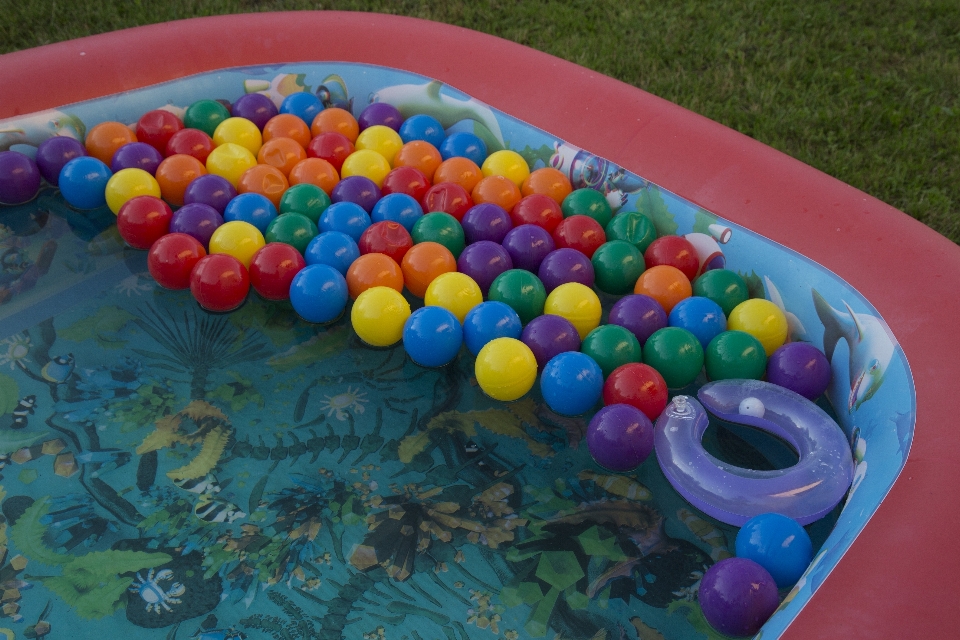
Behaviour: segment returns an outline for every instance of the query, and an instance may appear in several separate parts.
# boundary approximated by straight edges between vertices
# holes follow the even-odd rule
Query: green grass
[[[239,0],[147,2],[0,0],[0,53],[131,26],[193,16],[280,9],[345,9],[396,13],[442,21],[497,35],[559,56],[641,88],[747,134],[903,210],[954,241],[960,243],[960,1],[854,0],[630,1],[621,0],[460,2],[456,0],[307,2],[260,2]]]

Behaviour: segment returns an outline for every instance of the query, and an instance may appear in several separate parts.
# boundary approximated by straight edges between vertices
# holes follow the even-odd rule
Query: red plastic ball
[[[649,245],[644,253],[644,258],[647,268],[662,265],[672,266],[683,272],[691,282],[696,278],[700,265],[698,255],[693,245],[686,239],[680,236],[669,235],[658,238]]]
[[[190,288],[191,272],[198,261],[207,254],[203,246],[196,238],[184,233],[170,233],[157,240],[150,248],[147,259],[148,269],[151,275],[159,285],[167,289],[180,290]]]
[[[376,253],[382,253],[392,258],[399,264],[408,250],[414,245],[411,235],[400,223],[393,221],[380,221],[371,225],[364,230],[358,242],[358,246],[361,254]]]
[[[227,312],[238,308],[244,301],[249,291],[250,281],[246,267],[236,258],[228,254],[209,254],[198,261],[191,274],[190,285],[191,292],[202,308],[212,312]]]
[[[166,151],[167,145],[172,136],[184,128],[183,122],[171,112],[160,109],[147,112],[139,120],[136,127],[137,141],[149,144],[162,154]]]
[[[668,396],[667,384],[659,372],[649,365],[638,363],[628,363],[617,368],[608,376],[603,388],[603,400],[605,405],[620,404],[627,404],[635,407],[644,413],[651,421],[655,421],[666,407]]]
[[[327,132],[314,137],[307,146],[307,157],[314,157],[326,160],[340,173],[345,159],[355,151],[354,144],[342,134],[334,132]]]
[[[381,186],[381,192],[384,196],[396,193],[402,193],[410,196],[420,202],[431,186],[431,181],[419,170],[413,167],[401,166],[390,171],[386,176]]]
[[[585,254],[588,258],[592,258],[594,253],[606,240],[604,229],[597,221],[587,215],[573,215],[561,221],[553,231],[553,237],[557,249],[564,248],[573,248]]]
[[[194,157],[202,163],[206,162],[207,157],[215,147],[215,145],[211,137],[204,132],[197,129],[185,128],[173,134],[167,143],[164,154],[167,157],[179,154],[189,155]]]
[[[513,208],[510,214],[514,227],[526,224],[531,224],[539,226],[552,234],[563,218],[562,209],[556,201],[546,195],[538,194],[532,194],[522,198]]]
[[[145,195],[132,198],[121,206],[117,214],[117,225],[120,235],[129,246],[136,249],[149,249],[154,242],[169,232],[169,227],[173,214],[172,210],[169,205],[160,198]]]
[[[294,278],[306,265],[304,258],[297,249],[290,245],[278,242],[271,242],[260,248],[253,256],[249,271],[250,282],[255,291],[265,299],[273,301],[289,300],[289,289]]]
[[[475,205],[470,195],[461,185],[454,183],[441,183],[431,186],[421,200],[423,211],[427,213],[436,212],[444,212],[450,214],[459,222],[470,208]]]

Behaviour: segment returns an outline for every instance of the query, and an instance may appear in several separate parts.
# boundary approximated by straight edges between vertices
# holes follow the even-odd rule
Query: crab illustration
[[[173,572],[168,569],[161,570],[155,574],[153,569],[150,569],[145,580],[138,571],[134,584],[129,587],[129,591],[138,594],[146,604],[146,612],[155,611],[159,616],[161,607],[168,612],[172,611],[170,604],[181,604],[179,597],[183,595],[187,589],[180,583],[175,581],[167,591],[159,584],[173,579]]]

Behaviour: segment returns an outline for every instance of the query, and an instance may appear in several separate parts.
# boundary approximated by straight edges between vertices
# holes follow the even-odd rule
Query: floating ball
[[[606,379],[603,389],[603,400],[605,405],[628,404],[638,409],[646,415],[651,421],[655,421],[665,409],[668,399],[668,388],[665,381],[658,371],[649,365],[638,363],[629,363],[616,368]]]
[[[238,195],[228,203],[223,213],[224,220],[228,222],[235,221],[242,221],[250,224],[257,228],[261,233],[266,233],[268,227],[278,215],[275,205],[266,197],[257,193],[244,193]]]
[[[230,117],[219,123],[211,136],[217,146],[229,143],[237,144],[246,148],[256,157],[263,144],[262,134],[260,129],[248,119],[240,117]]]
[[[584,215],[593,219],[602,227],[607,227],[613,216],[613,212],[603,193],[591,188],[582,188],[573,191],[566,196],[561,204],[562,211],[565,218],[576,215]]]
[[[348,298],[348,288],[344,277],[335,268],[322,264],[306,265],[292,279],[289,291],[290,302],[297,314],[307,322],[322,324],[333,322],[341,316],[346,306]]]
[[[262,130],[262,134],[263,142],[265,143],[274,138],[281,137],[291,138],[306,149],[311,142],[311,134],[310,129],[307,123],[297,116],[289,113],[280,113],[268,121],[264,126]]]
[[[370,288],[359,295],[353,305],[351,312],[351,322],[354,330],[363,342],[375,347],[388,347],[402,340],[404,326],[411,313],[409,304],[401,293],[390,287],[379,286]]]
[[[706,374],[709,380],[738,379],[761,379],[766,371],[767,363],[767,357],[761,343],[753,336],[741,331],[724,331],[713,338],[708,344],[704,352]]]
[[[318,96],[306,91],[297,91],[286,96],[279,107],[280,114],[290,114],[296,116],[308,126],[313,122],[315,118],[324,108]]]
[[[155,177],[160,189],[163,198],[173,206],[181,206],[184,202],[186,191],[195,180],[207,174],[204,164],[192,156],[181,154],[166,157],[158,166],[155,173]]]
[[[724,269],[714,269],[701,274],[693,283],[692,290],[693,295],[707,298],[717,303],[721,308],[727,318],[736,306],[749,299],[749,294],[747,286],[743,279],[736,272]]]
[[[402,225],[408,232],[412,232],[414,226],[423,215],[423,211],[418,201],[409,195],[400,193],[383,195],[373,207],[370,213],[373,222],[388,221],[396,222]]]
[[[265,196],[277,208],[283,195],[289,187],[287,176],[278,168],[265,164],[258,164],[242,174],[237,184],[237,189],[240,194],[249,193],[255,193]]]
[[[766,367],[767,381],[795,392],[813,401],[826,391],[831,379],[831,366],[823,352],[809,343],[795,342],[783,345],[775,350],[767,362]]]
[[[131,199],[140,196],[151,196],[159,198],[161,194],[161,189],[155,178],[142,169],[124,169],[112,175],[105,186],[105,197],[107,205],[113,213],[117,214],[122,206]]]
[[[501,302],[493,301],[486,301],[474,307],[467,313],[463,325],[464,340],[468,349],[474,356],[478,355],[483,346],[492,340],[505,337],[520,339],[522,328],[520,319],[516,312],[509,306]]]
[[[636,337],[628,330],[620,326],[612,324],[598,326],[583,339],[580,350],[594,359],[600,367],[604,377],[608,376],[617,368],[628,363],[641,361],[642,355],[641,347]]]
[[[200,130],[192,128],[186,128],[174,134],[168,142],[164,153],[166,157],[177,155],[188,155],[195,158],[203,164],[216,145],[208,134]]]
[[[621,212],[611,218],[610,222],[605,226],[605,233],[608,240],[622,240],[633,244],[643,254],[649,246],[657,237],[656,229],[650,218],[637,212]]]
[[[583,215],[573,215],[562,220],[554,230],[553,237],[557,248],[570,248],[579,251],[591,259],[596,250],[606,242],[606,236],[602,226],[591,217]]]
[[[61,193],[66,201],[72,206],[79,209],[94,209],[106,205],[105,190],[112,173],[105,163],[94,157],[82,156],[73,159],[66,163],[60,173],[58,180]]]
[[[595,279],[595,273],[592,261],[581,252],[570,248],[559,248],[548,253],[543,259],[537,271],[538,277],[543,283],[548,293],[560,286],[567,283],[576,282],[588,287],[593,286]]]
[[[335,268],[346,277],[348,270],[354,261],[360,257],[360,253],[357,243],[349,236],[341,232],[329,231],[318,235],[311,240],[304,253],[304,257],[307,264],[325,264]]]
[[[563,284],[554,289],[547,297],[544,308],[545,314],[558,315],[567,319],[575,326],[581,339],[585,338],[587,334],[599,325],[602,311],[600,300],[591,288],[576,282]]]
[[[39,191],[41,179],[41,174],[36,162],[27,155],[14,151],[0,151],[0,204],[14,205],[27,202],[35,197]]]
[[[211,151],[206,160],[206,172],[224,177],[236,188],[241,177],[248,169],[257,165],[256,156],[245,147],[232,143],[226,143],[216,147]]]
[[[757,418],[762,418],[765,413],[765,407],[762,401],[754,397],[748,397],[740,402],[738,408],[738,413],[741,415]]]
[[[454,183],[442,183],[431,186],[424,195],[421,201],[421,205],[424,212],[444,212],[455,218],[459,223],[465,214],[474,204],[472,197],[463,187]]]
[[[446,309],[435,306],[419,308],[412,313],[404,326],[402,339],[405,350],[414,362],[423,367],[439,367],[451,363],[459,353],[463,340],[463,331],[460,323],[454,315]]]
[[[457,264],[453,255],[447,248],[440,244],[431,242],[421,242],[408,249],[402,257],[401,266],[404,282],[408,290],[416,297],[423,298],[430,284],[439,276],[445,273],[456,272]]]
[[[345,160],[356,151],[354,144],[345,136],[339,133],[327,132],[314,137],[307,145],[306,151],[309,158],[321,159],[329,163],[338,175]]]
[[[229,254],[241,262],[245,268],[248,268],[253,256],[265,243],[263,235],[254,225],[243,221],[229,221],[218,227],[211,236],[209,242],[209,254]]]
[[[318,158],[312,158],[308,157],[295,165],[289,172],[288,181],[290,185],[309,184],[319,187],[327,194],[331,194],[340,181],[340,177],[335,167],[325,160]]]
[[[399,263],[403,260],[404,256],[413,245],[412,237],[400,223],[391,221],[375,222],[365,229],[357,243],[361,254],[374,253],[382,253],[389,256]]]
[[[399,265],[391,257],[377,253],[365,254],[354,260],[346,272],[346,279],[350,298],[355,299],[362,293],[370,288],[384,286],[401,292],[404,285],[403,273]]]
[[[467,244],[470,245],[482,241],[488,241],[500,244],[513,226],[508,213],[502,208],[495,204],[485,203],[473,206],[465,213],[461,221]]]
[[[490,300],[504,303],[511,307],[518,315],[522,323],[526,324],[542,314],[546,298],[546,292],[542,283],[536,275],[523,269],[516,268],[504,272],[495,279],[488,290],[488,296]]]
[[[621,295],[632,292],[637,280],[646,268],[643,257],[635,246],[623,240],[613,240],[604,243],[595,251],[591,259],[596,277],[596,287],[606,293],[614,295]]]
[[[184,124],[186,128],[197,129],[205,133],[209,136],[213,136],[216,129],[219,124],[230,117],[230,113],[224,105],[215,100],[203,99],[192,103],[186,110],[184,116]]]
[[[381,198],[381,193],[376,183],[367,177],[361,176],[350,176],[343,179],[334,187],[330,194],[332,203],[336,204],[344,202],[353,203],[359,206],[369,214]]]
[[[666,265],[648,266],[648,268],[639,277],[634,288],[634,293],[649,296],[658,302],[667,314],[680,300],[690,297],[692,293],[692,289],[689,279],[678,269],[672,266]]]
[[[306,150],[293,140],[288,138],[274,138],[262,145],[257,153],[258,164],[271,166],[279,170],[287,177],[296,165],[307,158]]]
[[[511,219],[515,227],[527,224],[539,226],[552,235],[556,227],[563,219],[562,209],[551,197],[540,194],[530,194],[520,199],[510,212]]]
[[[244,118],[250,121],[261,131],[266,125],[268,121],[279,113],[278,108],[270,98],[265,95],[258,93],[249,93],[243,95],[234,102],[231,109],[232,115],[237,117]]]
[[[86,155],[86,149],[78,140],[65,136],[54,136],[45,140],[38,145],[35,161],[43,179],[54,186],[58,186],[59,174],[65,164],[74,158]]]
[[[461,225],[452,215],[441,212],[434,212],[421,216],[414,225],[411,233],[414,243],[433,242],[443,245],[451,252],[455,259],[459,257],[465,247],[465,236]]]
[[[709,624],[720,633],[732,636],[754,636],[777,608],[779,601],[776,583],[768,571],[755,562],[746,558],[733,557],[721,560],[708,569],[701,580],[698,597],[703,614]]]
[[[613,404],[601,408],[592,418],[587,428],[586,439],[589,450],[595,462],[602,467],[620,473],[632,471],[645,461],[653,449],[654,443],[654,428],[652,422],[642,411],[628,404]]]
[[[537,363],[531,350],[519,340],[508,337],[500,337],[489,342],[480,350],[475,363],[475,375],[481,390],[495,400],[510,402],[520,398],[531,389],[536,379]]]
[[[707,298],[693,296],[684,299],[677,303],[671,311],[668,317],[668,326],[679,327],[687,330],[695,335],[705,350],[711,340],[722,332],[726,330],[726,318],[718,304]]]
[[[202,308],[208,311],[222,313],[231,311],[242,305],[249,291],[250,285],[247,268],[239,260],[228,254],[211,254],[200,258],[196,263],[190,275],[190,289],[193,296]]]
[[[623,297],[614,304],[609,313],[608,322],[628,329],[635,335],[642,347],[653,332],[668,326],[668,317],[660,303],[650,296],[634,294]]]
[[[338,231],[349,235],[355,242],[359,242],[361,235],[371,224],[370,217],[362,207],[352,202],[336,202],[325,209],[318,222],[318,228],[320,232],[333,231]]]
[[[317,114],[312,121],[310,129],[313,136],[318,136],[324,133],[334,132],[342,135],[352,142],[356,141],[359,134],[359,125],[356,119],[350,112],[344,109],[335,107],[325,109]]]
[[[752,560],[768,571],[780,589],[792,587],[800,578],[812,561],[813,551],[811,539],[803,527],[796,521],[786,516],[776,513],[765,513],[753,517],[742,526],[737,535],[735,545],[737,557]]]
[[[527,270],[532,273],[537,273],[545,257],[556,249],[552,236],[544,228],[530,224],[525,224],[508,230],[502,241],[502,245],[510,256],[515,268]]]
[[[644,252],[644,258],[648,267],[667,265],[677,268],[691,281],[695,279],[699,270],[699,258],[695,248],[688,240],[680,236],[670,236],[659,237],[651,243]]]
[[[487,157],[487,147],[483,140],[473,133],[460,131],[451,133],[437,146],[444,161],[456,157],[463,157],[478,165],[483,164]]]
[[[762,299],[750,299],[740,304],[731,311],[727,324],[729,329],[743,331],[752,335],[761,342],[768,357],[785,342],[788,334],[788,324],[783,311],[772,302]]]
[[[220,213],[209,205],[201,203],[191,203],[179,208],[173,215],[170,225],[170,233],[184,233],[198,240],[205,249],[209,247],[209,241],[215,230],[225,223]]]
[[[410,117],[403,121],[398,131],[404,143],[408,143],[412,141],[418,140],[427,142],[436,147],[442,143],[446,135],[443,126],[437,119],[432,116],[424,114],[418,114]]]
[[[506,250],[499,244],[489,241],[480,241],[472,244],[468,244],[457,259],[457,270],[470,277],[479,285],[481,292],[485,295],[493,281],[501,274],[508,270],[513,268],[512,260]]]
[[[304,214],[316,224],[325,210],[330,206],[331,200],[325,191],[317,185],[306,183],[292,185],[281,197],[278,208],[280,214],[294,212]]]
[[[704,366],[704,352],[699,340],[690,332],[685,329],[674,327],[667,327],[654,332],[643,346],[643,361],[657,370],[663,377],[670,388],[683,388],[694,381]]]
[[[450,157],[442,162],[436,169],[432,177],[432,182],[436,184],[438,183],[451,182],[458,184],[468,191],[471,191],[478,182],[484,177],[482,171],[478,165],[470,159],[462,157]]]
[[[579,351],[581,344],[581,340],[576,328],[570,321],[562,317],[554,315],[541,315],[529,321],[521,335],[521,341],[529,347],[534,354],[538,365],[541,369],[556,355],[569,351]]]
[[[398,193],[409,195],[420,203],[431,185],[430,181],[420,170],[413,167],[397,166],[385,177],[381,187],[382,195],[388,195]]]
[[[521,191],[524,196],[535,194],[544,195],[548,197],[559,205],[572,190],[572,186],[568,177],[561,171],[552,167],[544,167],[533,171],[521,185]]]
[[[430,143],[422,141],[414,141],[404,144],[392,159],[392,167],[397,168],[411,168],[420,171],[424,176],[432,181],[443,159],[439,151]]]
[[[461,323],[471,309],[483,301],[483,294],[478,284],[468,275],[457,272],[449,272],[438,275],[428,286],[424,294],[424,303],[428,306],[439,306],[447,309],[453,313]]]
[[[369,179],[379,187],[391,169],[390,163],[380,154],[371,150],[357,150],[344,160],[340,173],[343,178],[355,176],[361,176]]]
[[[290,246],[303,255],[311,241],[318,235],[317,226],[308,217],[303,214],[292,212],[277,216],[268,226],[264,235],[266,243],[282,243]]]
[[[489,175],[477,183],[471,191],[471,198],[475,204],[488,203],[495,204],[508,211],[512,210],[522,197],[518,187],[507,177],[499,175]]]
[[[184,128],[183,122],[175,115],[169,111],[161,109],[146,112],[137,122],[135,134],[138,141],[153,147],[162,157],[170,139],[178,132]]]
[[[125,242],[132,248],[145,250],[150,248],[156,241],[168,233],[173,214],[168,204],[156,196],[144,195],[129,199],[120,207],[117,213],[117,225],[118,231]]]
[[[289,299],[289,291],[294,278],[306,265],[303,257],[296,247],[278,242],[269,242],[254,254],[249,270],[251,285],[260,296],[270,301],[280,301]]]
[[[517,188],[519,194],[519,188],[530,175],[530,169],[525,159],[517,152],[510,150],[499,150],[489,155],[482,162],[481,167],[485,176],[503,176],[510,180]]]
[[[201,243],[191,236],[180,233],[169,233],[157,239],[150,247],[147,258],[148,271],[157,283],[162,287],[173,290],[181,290],[189,288],[191,283],[191,273],[198,261],[206,255],[206,251]]]
[[[110,162],[111,170],[115,173],[128,168],[136,168],[141,169],[154,176],[164,156],[152,146],[143,142],[135,142],[123,145],[114,154]]]
[[[136,134],[127,126],[119,122],[108,121],[100,123],[92,127],[87,133],[84,143],[88,155],[95,158],[108,165],[119,148],[126,144],[137,142]]]
[[[399,134],[394,130],[383,125],[374,125],[363,130],[355,140],[355,150],[371,150],[379,154],[392,166],[394,158],[404,144]]]
[[[378,102],[374,102],[363,109],[358,119],[358,124],[361,131],[372,126],[379,125],[383,125],[389,127],[397,132],[405,119],[397,108],[387,103]]]
[[[193,180],[184,191],[183,200],[184,205],[198,203],[209,205],[222,214],[231,200],[238,195],[236,189],[223,177],[211,174],[204,174]]]
[[[600,399],[604,382],[600,366],[589,356],[580,352],[568,351],[554,356],[543,368],[540,385],[543,398],[551,410],[559,414],[569,416],[582,415],[591,409]]]

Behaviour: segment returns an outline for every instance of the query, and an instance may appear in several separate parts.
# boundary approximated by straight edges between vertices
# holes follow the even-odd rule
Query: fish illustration
[[[222,488],[216,477],[212,474],[208,473],[207,475],[200,478],[193,479],[173,480],[174,484],[184,490],[189,492],[203,495],[219,493]]]
[[[77,117],[58,110],[49,110],[34,114],[30,117],[13,119],[0,123],[0,151],[8,150],[15,145],[22,144],[36,147],[42,142],[54,136],[67,136],[82,142],[85,138],[86,128],[83,122]]]
[[[806,336],[806,330],[799,318],[793,313],[787,310],[780,294],[777,288],[769,277],[764,276],[764,284],[768,300],[776,305],[784,314],[787,320],[788,326],[788,332],[790,339],[795,340],[800,339]]]
[[[710,547],[710,557],[716,562],[732,556],[728,549],[726,539],[722,531],[685,508],[677,510],[677,516],[690,531],[700,540]]]
[[[334,107],[343,109],[351,112],[353,100],[349,95],[346,84],[342,77],[336,74],[331,74],[324,79],[316,91],[318,97],[326,108]]]
[[[845,312],[833,308],[816,290],[812,290],[814,305],[824,328],[823,346],[826,357],[831,362],[836,345],[840,339],[845,339],[849,347],[849,370],[850,390],[847,402],[848,412],[857,409],[874,395],[881,385],[893,356],[896,342],[886,325],[878,318],[871,315],[854,313],[850,306],[844,301]]]
[[[231,523],[248,515],[237,506],[221,498],[211,498],[204,494],[194,508],[194,515],[200,519],[208,522],[225,523]]]
[[[65,356],[57,356],[44,365],[41,371],[41,375],[45,380],[59,384],[65,382],[72,375],[75,365],[74,354],[70,353]]]
[[[28,415],[34,415],[36,403],[36,395],[28,395],[21,399],[12,412],[13,420],[10,428],[17,429],[22,429],[26,427],[28,422]]]
[[[442,83],[435,80],[422,85],[406,84],[386,87],[373,94],[370,98],[370,102],[382,102],[390,104],[397,108],[405,118],[418,114],[427,114],[437,119],[445,129],[461,121],[469,119],[479,123],[488,129],[502,145],[504,141],[499,123],[491,109],[471,98],[462,100],[441,94]]]
[[[286,97],[292,93],[310,91],[310,87],[304,83],[305,74],[279,74],[270,81],[255,79],[244,80],[243,84],[245,93],[260,93],[270,98],[275,104],[279,108]]]
[[[653,496],[649,489],[638,481],[632,479],[625,475],[614,475],[600,474],[590,470],[579,471],[577,478],[581,481],[591,481],[609,493],[617,496],[635,500],[650,500]]]

